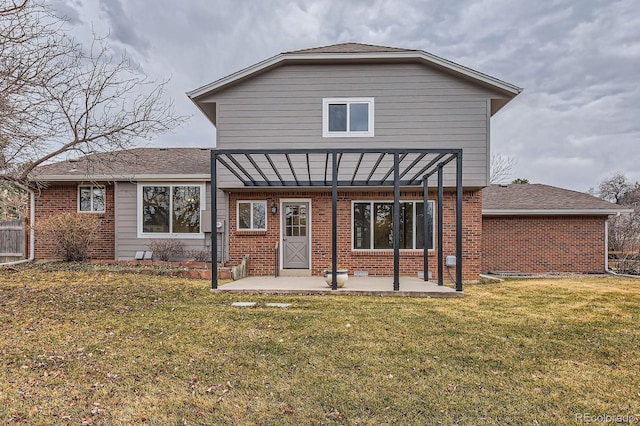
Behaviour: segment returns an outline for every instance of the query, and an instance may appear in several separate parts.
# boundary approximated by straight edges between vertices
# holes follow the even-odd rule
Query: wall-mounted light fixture
[[[275,215],[276,213],[277,215],[278,208],[276,203],[274,201],[271,206],[271,213]]]

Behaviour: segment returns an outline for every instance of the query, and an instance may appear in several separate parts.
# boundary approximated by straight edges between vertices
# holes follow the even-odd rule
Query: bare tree
[[[0,221],[16,219],[21,219],[26,216],[28,204],[28,195],[27,191],[17,186],[12,182],[4,181],[0,181]]]
[[[633,186],[631,182],[627,180],[626,176],[620,172],[616,172],[614,175],[601,182],[598,188],[598,195],[605,200],[618,204],[623,204],[624,197],[628,197],[628,194],[633,191]]]
[[[15,1],[0,8],[0,178],[25,184],[36,167],[63,154],[80,155],[130,148],[140,139],[148,139],[176,128],[185,118],[175,116],[173,104],[165,99],[165,82],[157,83],[148,79],[124,56],[115,58],[104,38],[94,37],[93,42],[86,49],[64,33],[65,22],[56,16],[47,5],[36,0]]]
[[[507,157],[497,153],[491,155],[490,174],[489,182],[492,184],[504,183],[510,180],[513,168],[516,164],[516,160],[511,157]]]
[[[632,213],[618,216],[609,220],[609,246],[611,250],[619,253],[618,268],[621,272],[640,274],[640,263],[638,257],[640,253],[640,183],[633,184],[622,173],[618,173],[600,183],[598,194],[601,198],[633,209]]]

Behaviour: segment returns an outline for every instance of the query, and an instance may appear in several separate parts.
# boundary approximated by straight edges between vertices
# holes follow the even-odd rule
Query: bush
[[[90,248],[92,239],[99,229],[99,220],[93,215],[74,212],[72,213],[63,213],[55,215],[41,221],[36,225],[35,230],[40,233],[52,242],[56,247],[56,253],[62,255],[65,261],[83,261],[90,258]]]
[[[211,250],[207,249],[204,249],[200,250],[193,250],[189,252],[189,257],[193,257],[195,261],[202,262],[211,262],[212,257],[212,253]]]
[[[151,240],[147,246],[149,250],[153,252],[153,258],[157,260],[168,261],[174,258],[183,256],[185,251],[185,247],[184,243],[180,240],[174,239],[162,239],[160,240]]]
[[[633,255],[622,255],[617,262],[617,272],[619,273],[633,275],[640,275],[640,261]]]

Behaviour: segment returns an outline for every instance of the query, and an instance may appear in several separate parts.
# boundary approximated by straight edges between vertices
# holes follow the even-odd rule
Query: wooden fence
[[[19,220],[0,221],[0,263],[9,262],[20,260],[25,258],[25,242],[26,238],[25,229],[25,223],[23,218]]]

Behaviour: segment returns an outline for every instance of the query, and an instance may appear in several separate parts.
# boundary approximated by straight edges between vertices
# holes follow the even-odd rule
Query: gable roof
[[[561,188],[540,184],[511,184],[507,185],[490,185],[482,190],[482,216],[541,215],[610,215],[630,212],[630,210],[588,194]]]
[[[416,50],[391,47],[358,43],[343,43],[339,44],[310,48],[287,52],[283,54],[300,54],[323,53],[362,53],[385,52],[411,52]]]
[[[126,150],[88,155],[74,160],[67,160],[41,166],[35,169],[31,180],[36,182],[57,181],[125,181],[138,180],[169,179],[177,181],[184,180],[210,180],[210,164],[211,158],[210,149],[206,148],[135,148]]]
[[[424,51],[355,43],[343,43],[334,45],[284,52],[231,74],[187,93],[189,97],[211,122],[215,124],[215,108],[211,102],[203,102],[206,98],[221,90],[275,68],[290,63],[333,63],[358,62],[365,63],[389,61],[394,62],[418,62],[471,81],[502,94],[491,100],[491,111],[492,115],[500,109],[514,97],[521,92],[521,88],[496,78]]]

